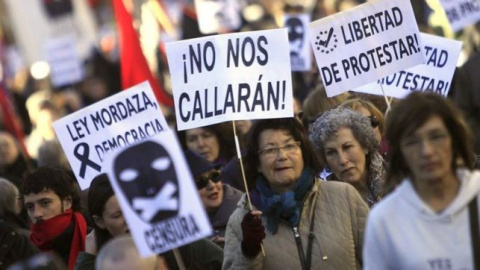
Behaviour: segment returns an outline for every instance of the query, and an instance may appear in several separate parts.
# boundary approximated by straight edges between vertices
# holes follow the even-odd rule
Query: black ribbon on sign
[[[89,147],[87,143],[80,143],[75,147],[74,152],[75,157],[81,162],[81,165],[79,174],[82,179],[83,177],[84,179],[86,171],[88,165],[99,172],[101,171],[101,166],[89,159]],[[79,152],[82,151],[82,153]]]

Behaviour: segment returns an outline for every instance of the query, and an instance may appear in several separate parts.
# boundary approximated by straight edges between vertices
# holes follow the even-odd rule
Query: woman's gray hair
[[[0,216],[2,216],[6,214],[7,213],[11,213],[16,214],[17,206],[16,201],[17,203],[18,190],[15,185],[8,180],[3,178],[0,178]]]
[[[338,107],[325,112],[316,119],[312,126],[312,129],[310,135],[310,139],[318,151],[319,155],[327,165],[324,153],[324,143],[328,140],[337,132],[342,128],[347,128],[351,130],[353,135],[362,147],[366,149],[369,153],[373,153],[377,151],[379,145],[377,141],[372,127],[368,118],[356,111],[346,108]],[[369,162],[368,157],[371,155],[367,155],[367,162]]]

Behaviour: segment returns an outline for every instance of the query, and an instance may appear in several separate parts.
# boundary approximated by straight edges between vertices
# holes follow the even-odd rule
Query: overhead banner
[[[292,71],[311,71],[311,47],[309,46],[307,30],[308,24],[310,22],[311,18],[310,14],[284,14],[284,27],[287,28],[290,47],[290,53],[291,67]]]
[[[418,28],[410,1],[406,0],[374,0],[343,12],[332,15],[309,24],[309,37],[324,86],[325,86],[328,98],[334,96],[384,77],[384,76],[425,62]]]
[[[450,24],[453,31],[456,32],[461,30],[467,26],[476,22],[480,21],[480,0],[439,0],[445,12]]]
[[[237,29],[241,27],[241,22],[239,1],[235,0],[195,0],[194,2],[198,19],[199,29],[204,34],[220,33]]]
[[[167,43],[166,48],[172,83],[177,125],[178,130],[184,130],[227,121],[268,118],[293,117],[293,102],[288,35],[285,28],[280,29],[219,35]]]
[[[145,257],[158,254],[208,236],[212,234],[211,226],[201,201],[185,158],[173,131],[168,130],[152,137],[147,140],[131,145],[123,149],[117,149],[108,155],[105,165],[111,183],[116,195],[129,228],[141,256]]]
[[[406,70],[401,71],[383,78],[373,83],[357,88],[353,89],[354,91],[383,96],[382,87],[385,92],[385,95],[397,98],[403,98],[413,91],[433,91],[446,97],[450,88],[457,61],[462,47],[462,42],[437,36],[422,33],[420,36],[423,44],[426,60],[425,64],[419,65]]]
[[[53,127],[82,190],[88,188],[93,178],[103,171],[103,165],[106,154],[115,149],[124,147],[169,129],[148,81],[138,85],[121,92],[64,117],[54,122]]]

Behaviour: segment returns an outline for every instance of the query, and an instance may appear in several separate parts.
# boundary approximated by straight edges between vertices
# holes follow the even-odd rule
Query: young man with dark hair
[[[41,167],[27,175],[22,187],[22,193],[28,214],[33,223],[30,238],[37,246],[41,251],[53,251],[59,255],[68,266],[68,269],[73,269],[78,253],[85,250],[85,241],[87,230],[86,220],[80,212],[80,199],[72,176],[65,170],[49,167]]]

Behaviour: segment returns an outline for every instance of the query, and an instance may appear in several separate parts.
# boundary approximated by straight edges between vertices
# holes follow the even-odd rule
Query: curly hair
[[[322,165],[314,150],[312,145],[307,136],[303,126],[299,119],[293,118],[266,119],[255,121],[247,135],[245,162],[245,169],[246,177],[248,181],[249,189],[255,188],[257,178],[259,175],[258,168],[260,165],[259,150],[259,139],[262,132],[266,130],[283,130],[289,132],[292,137],[297,141],[300,141],[300,147],[302,152],[302,156],[304,161],[304,165],[310,167],[316,172],[321,171]]]
[[[452,159],[452,170],[456,171],[457,165],[457,160],[460,158],[466,168],[473,169],[475,160],[473,150],[473,137],[471,132],[461,114],[451,101],[435,93],[421,92],[413,92],[395,105],[387,117],[385,136],[390,145],[389,154],[391,163],[388,174],[386,183],[388,191],[393,189],[402,179],[411,175],[411,174],[401,150],[401,146],[399,142],[403,139],[411,135],[433,117],[437,116],[442,120],[452,139],[453,158]]]
[[[62,200],[70,197],[72,201],[72,211],[81,211],[80,199],[77,187],[73,173],[63,169],[45,166],[38,168],[27,175],[23,183],[21,190],[22,194],[25,195],[32,193],[36,194],[48,190],[52,191]]]
[[[342,128],[347,128],[351,130],[353,135],[362,147],[368,151],[367,158],[367,167],[370,163],[373,153],[377,152],[379,144],[375,137],[374,131],[371,126],[370,121],[365,117],[356,111],[343,107],[339,107],[330,110],[321,115],[313,124],[311,133],[310,134],[310,138],[319,153],[320,157],[325,164],[327,164],[324,147],[325,142],[333,136]]]

